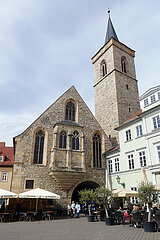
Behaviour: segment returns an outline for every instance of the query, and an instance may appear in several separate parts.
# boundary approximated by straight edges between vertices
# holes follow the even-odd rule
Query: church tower
[[[94,65],[94,83],[95,105],[95,116],[107,135],[110,139],[114,146],[118,141],[118,132],[114,128],[122,124],[133,115],[140,109],[139,101],[138,88],[137,84],[135,68],[134,59],[135,55],[135,51],[131,49],[124,44],[120,42],[114,29],[110,16],[110,11],[108,11],[109,14],[107,30],[104,46],[92,57],[92,62]]]

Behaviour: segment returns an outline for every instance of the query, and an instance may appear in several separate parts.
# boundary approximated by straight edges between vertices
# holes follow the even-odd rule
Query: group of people
[[[79,203],[77,201],[76,204],[73,200],[72,203],[73,204],[68,204],[67,209],[67,213],[69,218],[71,216],[79,218],[79,213],[81,209],[81,207]]]

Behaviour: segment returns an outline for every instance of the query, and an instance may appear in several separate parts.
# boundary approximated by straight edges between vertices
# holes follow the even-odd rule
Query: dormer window
[[[149,102],[148,104],[148,98],[144,100],[144,107],[148,106]]]
[[[152,95],[151,98],[151,103],[154,103],[155,101],[155,95]]]
[[[158,100],[160,100],[160,92],[158,92]]]
[[[0,162],[3,162],[3,156],[0,156]]]
[[[65,120],[68,120],[75,121],[75,106],[73,102],[71,101],[69,101],[66,106]]]
[[[121,59],[121,66],[122,72],[126,73],[126,59],[127,58],[123,57]]]
[[[101,74],[103,78],[105,75],[107,75],[107,68],[106,61],[104,59],[101,63]]]

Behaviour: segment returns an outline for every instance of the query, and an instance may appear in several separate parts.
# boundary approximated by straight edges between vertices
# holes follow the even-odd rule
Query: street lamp
[[[119,174],[116,178],[118,184],[120,184],[124,187],[122,188],[125,188],[125,183],[123,182],[124,183],[120,182],[120,178]]]

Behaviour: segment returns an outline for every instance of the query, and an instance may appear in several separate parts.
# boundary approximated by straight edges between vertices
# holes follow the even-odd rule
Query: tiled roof
[[[123,126],[126,126],[124,125],[134,120],[139,118],[139,116],[138,115],[142,113],[142,109],[139,110],[139,111],[132,116],[122,124],[114,129],[116,129],[116,130]]]
[[[137,118],[140,113],[142,113],[142,109],[139,110],[139,111],[127,120],[126,120],[122,125],[129,122],[134,119]]]
[[[1,157],[3,154],[4,158],[3,162],[0,162],[0,166],[13,166],[14,160],[14,148],[12,147],[7,147],[0,145],[0,153]]]
[[[105,157],[114,151],[115,151],[119,149],[120,149],[120,144],[117,144],[111,148],[108,150],[107,150],[103,153],[104,157]]]

